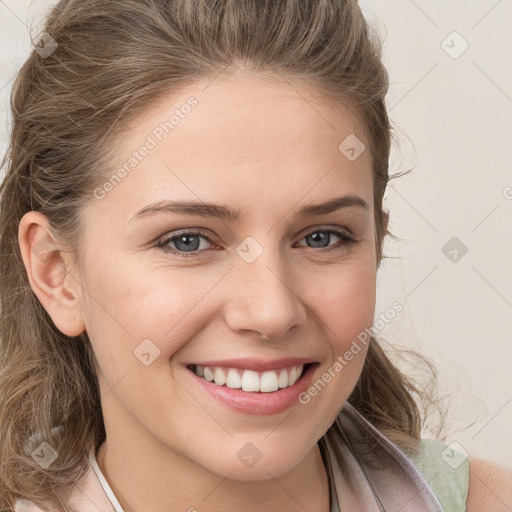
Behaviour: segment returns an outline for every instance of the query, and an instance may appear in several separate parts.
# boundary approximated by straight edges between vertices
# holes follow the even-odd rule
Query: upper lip
[[[262,372],[276,370],[297,365],[303,365],[316,362],[316,361],[310,358],[298,357],[288,357],[271,360],[264,360],[256,358],[245,358],[216,360],[212,360],[190,363],[186,366],[195,365],[200,365],[204,367],[223,367],[236,368],[244,370],[252,370]]]

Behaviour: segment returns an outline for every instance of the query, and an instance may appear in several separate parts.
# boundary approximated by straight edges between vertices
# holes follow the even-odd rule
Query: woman
[[[376,277],[389,218],[381,205],[387,182],[391,130],[384,103],[388,82],[377,37],[368,27],[355,1],[329,0],[195,0],[63,0],[52,10],[45,28],[45,46],[35,50],[17,76],[12,95],[13,126],[7,173],[1,189],[1,433],[2,437],[1,504],[14,510],[137,511],[201,510],[416,511],[507,509],[512,501],[511,474],[491,464],[472,460],[439,442],[421,440],[421,417],[414,397],[422,394],[386,357],[374,335]],[[399,314],[402,304],[394,303],[383,315]]]

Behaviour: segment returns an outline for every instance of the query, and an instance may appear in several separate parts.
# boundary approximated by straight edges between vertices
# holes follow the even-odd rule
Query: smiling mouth
[[[302,365],[294,365],[275,370],[260,372],[247,369],[232,368],[226,367],[204,366],[193,364],[187,365],[187,368],[198,376],[220,387],[226,387],[234,389],[240,389],[247,392],[255,392],[266,393],[273,392],[292,386],[303,377],[310,367],[317,363],[309,363]]]

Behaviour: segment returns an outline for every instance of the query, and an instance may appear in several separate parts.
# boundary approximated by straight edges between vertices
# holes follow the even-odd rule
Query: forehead
[[[367,142],[358,118],[347,108],[324,97],[313,89],[294,82],[264,80],[253,75],[222,75],[161,97],[133,122],[116,148],[112,172],[123,165],[129,173],[109,196],[120,200],[134,209],[142,206],[151,199],[177,198],[225,200],[250,196],[261,191],[279,201],[296,200],[308,193],[308,200],[333,196],[333,186],[341,193],[354,192],[364,196],[371,205],[372,177],[370,150],[366,149],[355,159],[347,158],[344,141],[358,140],[361,146]]]

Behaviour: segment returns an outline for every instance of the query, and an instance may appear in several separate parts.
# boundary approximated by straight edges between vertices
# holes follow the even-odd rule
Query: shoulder
[[[493,510],[493,512],[507,512],[512,510],[512,471],[492,462],[480,459],[469,458],[469,486],[466,505],[467,512],[477,512],[489,510]]]

